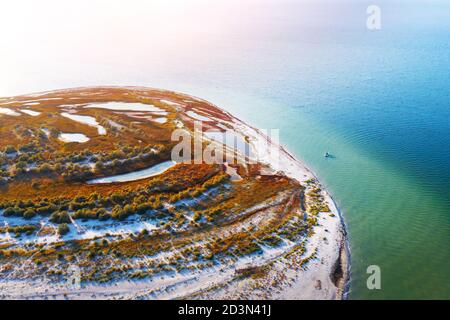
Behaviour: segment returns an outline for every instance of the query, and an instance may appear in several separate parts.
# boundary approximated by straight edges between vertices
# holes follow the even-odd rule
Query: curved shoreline
[[[348,235],[348,229],[340,209],[333,197],[329,194],[330,199],[332,200],[336,208],[339,213],[339,215],[343,229],[344,235],[344,245],[342,249],[345,259],[345,271],[346,273],[344,278],[343,276],[342,293],[342,299],[347,300],[350,288],[351,274],[351,256],[350,245]]]
[[[343,281],[341,287],[342,291],[342,295],[341,299],[347,299],[349,294],[351,275],[351,258],[350,245],[348,235],[348,229],[346,224],[341,210],[337,203],[327,188],[325,186],[324,190],[328,197],[331,201],[336,209],[341,223],[344,241],[343,246],[341,249],[341,259],[344,258],[345,269],[343,276]],[[321,184],[317,174],[298,159],[288,151],[281,144],[280,148],[281,147],[285,153],[289,154],[292,159],[300,164],[314,176],[317,180]]]
[[[335,258],[334,264],[331,271],[335,272],[337,264],[342,268],[342,277],[338,280],[338,284],[337,286],[340,291],[337,297],[339,299],[347,299],[350,285],[350,280],[351,260],[347,229],[342,213],[334,199],[326,187],[324,187],[323,190],[327,202],[332,205],[332,212],[336,212],[339,219],[341,228],[338,232],[342,234],[342,241],[338,241],[339,249],[338,254]],[[323,187],[315,172],[314,172],[302,162],[294,156],[281,145],[280,144],[280,149],[296,163],[301,166],[304,170],[314,177],[321,187]],[[293,177],[301,182],[305,182],[295,177]],[[330,273],[330,277],[332,277],[334,273]],[[288,172],[287,175],[292,177]]]
[[[341,236],[341,240],[337,239],[336,244],[339,244],[339,249],[334,259],[329,276],[332,279],[337,264],[342,268],[342,276],[337,285],[338,291],[335,298],[340,299],[347,299],[350,285],[351,265],[350,247],[349,245],[347,229],[342,213],[336,202],[331,195],[327,188],[323,188],[325,199],[332,209],[332,212],[337,214],[339,218],[339,229],[336,235],[337,237]],[[323,186],[315,173],[301,161],[294,156],[281,145],[277,145],[271,141],[270,137],[264,135],[260,130],[237,118],[227,111],[208,101],[194,96],[183,94],[193,99],[199,100],[220,110],[242,125],[254,131],[253,137],[257,140],[260,138],[265,139],[269,145],[269,153],[278,148],[281,152],[280,153],[286,156],[290,161],[298,166],[300,173],[304,175],[303,180],[299,175],[292,172],[286,167],[278,168],[288,176],[302,183],[306,180],[312,178],[316,180],[320,186]],[[269,165],[273,165],[273,162],[269,162]],[[311,297],[303,297],[307,299],[311,299]],[[243,132],[246,134],[252,135],[247,132]]]

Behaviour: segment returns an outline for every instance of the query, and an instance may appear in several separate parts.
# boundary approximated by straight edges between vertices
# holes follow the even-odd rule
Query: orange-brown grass
[[[51,179],[44,179],[38,189],[31,188],[31,181],[24,182],[20,181],[12,183],[5,188],[0,188],[1,201],[21,200],[47,198],[56,198],[60,197],[69,198],[74,198],[78,196],[87,196],[95,192],[101,195],[105,195],[119,191],[129,192],[151,185],[166,186],[171,186],[178,190],[182,190],[190,186],[204,181],[220,171],[218,166],[203,164],[192,165],[186,164],[179,164],[166,171],[164,175],[152,177],[145,179],[134,181],[118,183],[104,184],[68,183],[61,181],[55,181]]]
[[[283,175],[260,176],[261,164],[234,166],[243,179],[238,182],[229,182],[223,165],[178,164],[161,175],[132,182],[90,185],[85,183],[65,181],[61,178],[38,177],[29,181],[17,179],[0,188],[0,201],[31,200],[64,198],[68,199],[95,194],[106,196],[116,193],[127,194],[144,189],[160,196],[162,202],[176,204],[178,200],[189,197],[194,199],[187,209],[173,205],[153,210],[164,211],[165,223],[176,227],[152,232],[93,240],[75,240],[23,248],[15,246],[1,248],[1,256],[8,258],[8,263],[20,263],[21,259],[31,257],[44,270],[58,259],[62,261],[77,261],[82,269],[84,279],[109,280],[115,273],[132,272],[132,277],[143,277],[155,271],[149,267],[147,271],[133,270],[125,264],[130,257],[151,256],[163,251],[181,250],[191,259],[199,259],[203,256],[208,260],[215,256],[244,255],[258,252],[261,244],[258,239],[275,245],[278,241],[275,236],[281,230],[289,228],[301,205],[303,190],[299,183]],[[25,108],[43,113],[36,117],[23,114],[19,117],[0,115],[0,150],[8,145],[21,146],[37,138],[17,134],[19,130],[46,128],[65,132],[82,133],[92,139],[85,143],[64,143],[54,138],[38,142],[45,150],[44,159],[51,159],[54,152],[72,153],[88,149],[93,152],[110,152],[123,146],[138,147],[161,144],[169,150],[175,142],[169,141],[174,126],[173,119],[182,118],[186,128],[193,129],[193,120],[186,116],[180,115],[175,107],[158,101],[163,98],[184,105],[184,111],[192,110],[227,121],[234,120],[229,114],[206,102],[181,94],[160,90],[133,88],[81,88],[55,92],[40,96],[38,100],[57,97],[62,100],[48,100],[38,105]],[[151,104],[168,112],[166,124],[160,124],[144,119],[139,120],[127,114],[104,109],[77,108],[77,114],[95,117],[109,131],[106,136],[99,135],[96,128],[62,117],[63,108],[57,107],[62,104],[82,104],[108,102],[114,101]],[[31,96],[14,97],[17,103],[0,106],[18,110],[24,101],[38,99]],[[194,213],[201,218],[185,227],[187,213]],[[106,125],[110,119],[123,127],[119,130],[114,130]],[[34,188],[30,185],[36,180],[40,181],[38,187]],[[205,190],[211,190],[207,197],[202,197]],[[156,266],[156,270],[164,270],[167,266]],[[255,207],[267,202],[267,207]],[[260,221],[257,226],[251,224],[255,220]],[[175,268],[189,267],[187,263]],[[293,224],[300,230],[302,226]],[[263,278],[264,270],[260,270]]]

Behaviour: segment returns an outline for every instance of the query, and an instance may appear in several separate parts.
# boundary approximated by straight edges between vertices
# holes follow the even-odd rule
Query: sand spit
[[[320,190],[320,197],[330,210],[317,215],[317,222],[307,235],[300,240],[289,241],[285,239],[279,247],[262,247],[262,254],[246,256],[225,263],[220,262],[208,268],[191,270],[174,274],[162,274],[150,279],[134,280],[120,280],[103,284],[93,283],[84,283],[79,289],[69,288],[65,282],[57,283],[43,279],[9,280],[5,278],[0,281],[0,298],[13,299],[179,299],[187,298],[202,299],[344,299],[349,278],[349,253],[345,227],[340,211],[329,193],[319,182],[315,174],[286,150],[273,142],[259,130],[254,128],[205,100],[184,94],[178,94],[168,91],[137,87],[126,87],[127,94],[150,96],[164,103],[171,102],[171,106],[188,117],[180,118],[184,121],[189,117],[195,120],[204,115],[208,125],[231,129],[251,147],[253,156],[261,163],[270,168],[268,175],[284,175],[298,181],[306,189],[287,194],[280,194],[270,202],[260,202],[257,207],[246,209],[256,212],[248,223],[258,225],[258,220],[267,219],[267,215],[271,215],[271,208],[281,202],[294,205],[294,197],[302,197],[305,201],[305,194],[312,190]],[[97,96],[110,89],[116,89],[120,87],[98,87],[100,88],[71,89],[24,96],[23,99],[48,100],[60,95],[74,94],[74,96]],[[226,166],[233,183],[239,183],[241,177],[233,167]],[[102,109],[113,105],[113,110],[119,109],[120,102],[92,104]],[[305,207],[298,209],[298,218],[308,219]],[[258,272],[251,271],[268,266],[263,274],[254,277]],[[250,271],[251,277],[238,277],[242,271]],[[218,236],[231,231],[225,226],[219,232]],[[145,109],[158,107],[150,105],[138,106]],[[194,109],[189,104],[202,104],[199,108]],[[65,142],[87,142],[73,139]],[[177,126],[180,120],[174,119]],[[127,104],[127,108],[135,105]],[[19,268],[27,268],[26,264]]]

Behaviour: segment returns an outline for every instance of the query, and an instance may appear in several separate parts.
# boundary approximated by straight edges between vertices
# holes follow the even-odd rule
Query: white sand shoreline
[[[317,250],[317,258],[310,262],[306,271],[301,271],[295,284],[287,288],[276,298],[283,299],[341,299],[346,298],[348,287],[350,271],[350,256],[346,228],[341,212],[336,203],[326,188],[323,188],[316,174],[291,154],[282,146],[277,146],[269,142],[272,148],[280,148],[280,153],[279,170],[302,183],[312,178],[319,182],[325,201],[331,209],[331,213],[340,218],[338,219],[327,219],[323,214],[319,216],[319,225],[314,228],[315,234],[308,239],[307,247],[309,251]],[[331,278],[337,263],[341,264],[343,274],[337,286],[331,282]],[[322,289],[316,290],[317,281],[320,281]],[[325,244],[321,239],[326,236],[330,240]],[[258,130],[253,128],[261,138],[264,138]],[[244,123],[248,128],[252,127]]]
[[[328,190],[321,185],[317,175],[304,164],[290,153],[281,145],[275,145],[268,137],[263,135],[260,130],[254,128],[223,109],[203,99],[187,95],[189,97],[206,103],[222,111],[232,118],[240,128],[236,128],[238,132],[243,133],[253,138],[259,146],[264,145],[263,140],[268,141],[268,150],[264,153],[279,155],[279,160],[269,158],[267,162],[270,166],[276,165],[275,170],[284,172],[288,176],[304,184],[308,180],[313,179],[317,181],[321,187],[323,196],[331,211],[339,219],[327,219],[323,214],[319,216],[319,225],[314,228],[315,234],[308,238],[307,251],[317,251],[317,258],[310,262],[306,271],[300,271],[297,280],[294,285],[286,288],[277,296],[272,297],[278,299],[318,299],[322,300],[329,299],[345,299],[348,293],[350,277],[350,253],[346,227],[342,214]],[[337,264],[341,267],[342,275],[335,285],[331,280],[332,276],[336,271]],[[326,243],[320,240],[326,236],[330,238]],[[318,281],[320,281],[321,290],[316,289]]]

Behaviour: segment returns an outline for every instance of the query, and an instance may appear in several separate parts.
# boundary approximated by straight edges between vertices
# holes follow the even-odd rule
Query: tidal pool
[[[99,134],[102,135],[106,135],[106,129],[98,123],[94,117],[88,116],[77,115],[64,112],[64,113],[61,114],[62,116],[81,123],[97,128]]]
[[[61,133],[58,138],[60,140],[67,143],[71,142],[84,143],[90,140],[86,135],[79,133]]]
[[[141,111],[158,112],[165,111],[153,105],[149,104],[137,103],[115,102],[106,102],[108,103],[90,104],[85,107],[86,108],[99,108],[112,110],[127,111]]]
[[[122,182],[126,182],[138,180],[158,175],[163,173],[172,167],[176,165],[176,162],[170,160],[156,165],[149,168],[145,169],[124,174],[117,175],[108,177],[94,179],[87,182],[89,184],[100,184]]]

